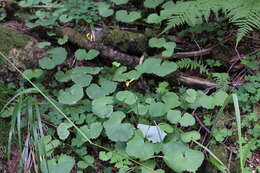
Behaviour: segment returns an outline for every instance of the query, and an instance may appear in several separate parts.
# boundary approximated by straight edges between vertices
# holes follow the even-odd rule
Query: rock
[[[0,25],[0,51],[6,56],[18,67],[23,70],[29,68],[36,66],[37,62],[37,58],[35,58],[37,50],[36,45],[37,45],[37,41],[33,38],[28,35],[15,31],[2,25]],[[1,74],[7,70],[13,71],[14,72],[15,70],[10,64],[6,65],[7,63],[3,63],[3,61],[2,60],[0,64],[1,66],[5,65],[4,67],[8,67],[7,68],[1,68],[0,73]],[[2,56],[1,59],[3,59]]]
[[[146,36],[140,33],[136,33],[134,32],[117,29],[101,29],[96,35],[96,40],[101,42],[105,44],[106,45],[116,48],[125,53],[127,53],[132,55],[141,56],[145,51],[146,53],[147,45],[147,40]]]

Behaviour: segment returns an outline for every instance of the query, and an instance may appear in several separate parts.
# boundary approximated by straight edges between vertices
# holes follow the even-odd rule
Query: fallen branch
[[[86,38],[81,34],[75,30],[71,28],[67,27],[56,30],[58,31],[57,32],[57,33],[63,36],[67,35],[70,41],[71,42],[77,45],[82,48],[87,49],[95,49],[100,51],[101,52],[101,56],[110,60],[111,61],[115,61],[119,62],[124,65],[127,66],[133,67],[139,63],[138,57],[132,56],[129,55],[118,51],[113,49],[113,47],[107,46],[100,42],[92,41],[91,41]]]
[[[205,55],[210,54],[212,50],[215,46],[210,48],[205,49],[197,50],[199,51],[184,52],[178,52],[174,53],[174,57],[177,58],[193,57],[196,57]]]
[[[204,79],[193,76],[186,76],[183,74],[182,74],[178,76],[178,80],[183,83],[187,85],[192,86],[196,88],[215,88],[217,86],[216,83],[211,82]]]

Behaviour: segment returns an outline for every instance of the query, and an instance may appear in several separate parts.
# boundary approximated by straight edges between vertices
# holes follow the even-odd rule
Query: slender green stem
[[[228,169],[225,165],[213,152],[203,145],[195,140],[192,140],[192,141],[208,152],[216,161],[220,163],[223,168],[227,171],[228,171]]]

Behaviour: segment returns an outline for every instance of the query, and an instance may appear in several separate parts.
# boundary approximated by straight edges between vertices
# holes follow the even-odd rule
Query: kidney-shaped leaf
[[[182,133],[181,136],[182,141],[187,143],[191,141],[192,140],[196,140],[200,139],[201,136],[199,132],[197,131],[193,131],[195,130],[188,132],[186,132]]]
[[[46,52],[48,56],[39,60],[39,64],[41,68],[46,69],[52,69],[58,65],[62,64],[63,63],[67,56],[67,52],[64,48],[60,47],[56,47],[58,48],[54,48]]]
[[[92,76],[84,73],[72,73],[71,77],[73,82],[75,82],[75,84],[80,85],[78,86],[84,87],[89,85],[92,79]]]
[[[192,172],[196,172],[197,170],[201,165],[204,159],[204,156],[202,152],[195,150],[189,149],[184,152],[180,151],[181,150],[176,150],[169,152],[166,153],[164,157],[164,160],[169,167],[173,170],[177,172],[182,172],[187,171]]]
[[[59,93],[58,99],[60,103],[65,104],[71,105],[76,104],[79,100],[83,98],[84,94],[83,89],[81,86],[77,85],[73,85],[72,87],[65,90],[60,90]]]
[[[161,102],[157,102],[155,103],[151,103],[149,107],[149,114],[153,117],[158,117],[162,116],[166,113],[164,107],[165,109],[165,105]]]
[[[149,8],[155,8],[159,5],[165,1],[163,0],[145,0],[144,3],[144,7]]]
[[[58,158],[51,159],[53,160],[43,161],[41,161],[41,171],[44,173],[70,173],[75,163],[75,159],[69,156],[61,154]],[[46,164],[47,162],[47,166]]]
[[[137,66],[136,69],[141,72],[144,73],[154,74],[162,77],[171,73],[177,70],[177,66],[176,63],[168,61],[163,61],[162,63],[162,60],[157,58],[147,58],[143,64]]]
[[[191,126],[195,124],[195,119],[191,114],[187,113],[185,113],[182,117],[180,121],[179,122],[181,126],[186,127]]]
[[[121,21],[119,22],[131,23],[140,18],[141,18],[141,13],[136,11],[131,12],[129,13],[125,10],[120,10],[116,12],[116,20]]]
[[[133,127],[128,123],[121,123],[121,121],[125,118],[125,114],[123,112],[119,111],[115,112],[113,112],[109,120],[104,123],[104,127],[107,135],[109,139],[116,142],[121,141],[119,142],[124,142],[131,138],[133,134]]]
[[[99,55],[100,52],[98,50],[92,49],[87,52],[85,49],[78,49],[75,53],[75,57],[79,60],[91,60],[95,58],[95,57]]]
[[[110,4],[108,4],[104,2],[100,2],[99,4],[98,2],[98,9],[99,15],[101,15],[103,17],[108,17],[112,15],[113,15],[114,11],[113,9],[110,9]]]
[[[127,104],[131,105],[135,103],[136,103],[137,99],[136,95],[133,93],[129,91],[120,91],[116,94],[116,98],[120,101],[125,102]]]
[[[115,91],[116,87],[117,87],[117,83],[112,81],[106,80],[108,79],[101,78],[99,81],[100,86],[97,85],[92,83],[86,90],[87,95],[92,99],[95,99],[103,97],[110,94]]]
[[[110,117],[113,111],[113,97],[107,97],[109,96],[105,97],[98,98],[92,101],[92,110],[94,114],[101,118],[103,118]]]
[[[57,132],[60,139],[63,140],[67,139],[68,135],[69,137],[70,131],[69,133],[68,129],[73,126],[69,123],[61,123],[57,128]]]
[[[28,69],[24,71],[23,74],[30,79],[35,78],[36,78],[40,77],[43,73],[44,71],[40,69],[36,69],[32,70],[33,69]]]
[[[138,130],[135,134],[135,135],[127,144],[126,150],[127,154],[128,154],[133,157],[138,158],[141,160],[145,160],[149,159],[153,156],[154,152],[153,144],[146,142],[144,142],[144,137],[143,139],[142,134],[138,133]]]
[[[92,139],[96,139],[101,134],[103,127],[101,123],[100,122],[96,122],[89,125],[90,126],[85,125],[79,128],[85,133],[85,134],[88,138]]]

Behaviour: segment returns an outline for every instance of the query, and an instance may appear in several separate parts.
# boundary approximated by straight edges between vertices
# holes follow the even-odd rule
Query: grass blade
[[[241,119],[239,107],[238,98],[236,94],[232,94],[234,104],[235,112],[236,119],[237,125],[238,136],[239,142],[239,155],[240,161],[241,173],[244,173],[244,166],[243,151],[242,140],[243,142],[242,138],[241,125]]]
[[[224,173],[228,172],[228,169],[222,161],[209,149],[205,146],[195,140],[192,140],[192,141],[208,152],[218,163],[222,166],[223,170],[227,170],[224,172],[222,170],[222,173]]]
[[[16,98],[24,94],[33,93],[37,93],[38,91],[34,88],[27,88],[29,89],[24,89],[24,90],[18,93],[9,100],[3,107],[0,111],[0,114],[13,102]]]

